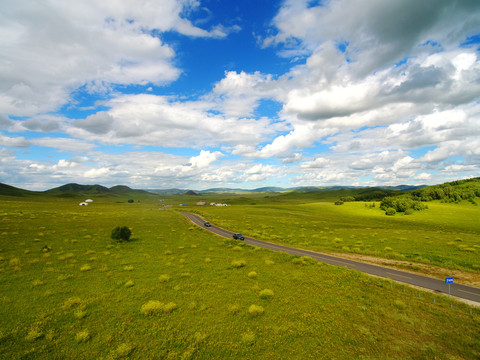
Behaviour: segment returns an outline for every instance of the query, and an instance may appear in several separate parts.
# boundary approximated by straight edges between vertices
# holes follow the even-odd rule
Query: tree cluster
[[[388,209],[393,209],[397,212],[411,213],[412,210],[423,210],[428,208],[428,206],[420,201],[414,199],[408,195],[403,195],[396,197],[385,197],[382,201],[380,205],[381,209],[386,211]],[[394,215],[391,212],[391,210],[389,215]]]
[[[457,203],[463,200],[473,200],[477,197],[480,197],[480,178],[471,178],[473,179],[460,180],[438,185],[432,186],[422,189],[415,190],[411,192],[412,197],[417,200],[424,201],[440,200],[447,203],[453,202]]]

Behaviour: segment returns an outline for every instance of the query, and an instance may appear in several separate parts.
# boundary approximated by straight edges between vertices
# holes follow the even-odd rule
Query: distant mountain
[[[47,190],[43,193],[56,195],[67,194],[76,194],[80,193],[85,194],[103,194],[111,192],[109,188],[99,185],[82,185],[74,183],[71,183]]]
[[[93,195],[101,196],[116,195],[137,194],[186,195],[226,194],[268,193],[303,193],[333,191],[356,190],[369,193],[356,195],[363,195],[367,198],[372,195],[378,195],[384,192],[405,192],[422,189],[426,185],[416,186],[409,185],[389,186],[384,186],[375,188],[348,186],[330,186],[324,187],[310,186],[286,188],[278,187],[264,187],[253,189],[225,188],[212,188],[204,190],[190,190],[173,188],[171,189],[158,189],[136,190],[124,185],[117,185],[110,188],[97,184],[93,185],[83,185],[75,183],[70,183],[44,191],[31,191],[18,188],[5,184],[0,183],[0,195],[11,196],[28,196],[45,194],[54,196],[67,197],[74,197],[82,195],[88,196]]]
[[[149,192],[142,190],[134,190],[127,186],[121,185],[114,186],[110,188],[97,184],[93,185],[82,185],[74,183],[70,183],[65,185],[48,190],[44,191],[43,193],[51,195],[59,196],[64,197],[71,197],[79,195],[109,195],[142,194],[148,194]]]
[[[152,193],[164,195],[176,195],[183,194],[187,191],[183,189],[171,188],[173,189],[148,189],[145,191],[149,191],[147,192]]]

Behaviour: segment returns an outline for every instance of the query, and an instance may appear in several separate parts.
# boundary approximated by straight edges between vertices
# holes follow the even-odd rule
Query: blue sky
[[[266,186],[296,186],[433,184],[480,175],[480,1],[348,0],[312,1],[139,0],[99,1],[24,0],[0,3],[0,182],[33,190],[43,190],[70,182],[111,186],[121,184],[137,188],[175,188],[204,189],[214,187],[256,188]]]

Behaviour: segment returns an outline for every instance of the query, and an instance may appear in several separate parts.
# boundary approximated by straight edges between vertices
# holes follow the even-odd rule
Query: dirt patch
[[[387,259],[364,255],[339,253],[331,253],[331,255],[364,262],[393,268],[413,273],[425,275],[443,280],[447,277],[452,276],[455,282],[462,284],[476,287],[480,287],[480,274],[461,270],[448,269],[432,265],[399,260]]]

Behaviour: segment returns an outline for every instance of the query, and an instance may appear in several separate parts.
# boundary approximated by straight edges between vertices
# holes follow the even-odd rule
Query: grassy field
[[[77,199],[46,198],[24,199],[2,197],[0,213],[0,357],[7,359],[225,359],[406,359],[478,359],[480,355],[480,310],[444,297],[311,260],[251,247],[239,242],[220,238],[190,224],[175,209],[159,210],[158,200],[148,199],[130,204],[117,198],[95,198],[91,206],[79,207]],[[432,224],[430,214],[443,211],[440,204],[431,207],[430,211],[412,216],[386,218],[376,209],[364,208],[363,204],[347,204],[336,207],[329,203],[268,205],[259,197],[256,205],[238,205],[220,208],[208,207],[197,208],[215,222],[260,238],[315,248],[338,250],[338,246],[369,252],[402,254],[417,251],[425,260],[430,252],[445,256],[435,243],[439,234],[454,256],[449,253],[448,260],[475,264],[478,253],[460,250],[460,244],[475,248],[475,229],[465,219],[450,228],[439,218]],[[128,225],[132,230],[132,242],[115,244],[108,236],[116,225]],[[419,230],[421,243],[427,244],[415,251],[413,234]],[[470,208],[463,205],[459,208],[469,214]],[[186,201],[170,198],[172,204]]]
[[[428,202],[429,209],[408,215],[385,216],[378,203],[371,207],[373,203],[351,202],[338,206],[330,202],[319,202],[312,198],[310,202],[299,203],[273,201],[267,204],[261,203],[254,205],[239,205],[224,207],[195,207],[193,211],[198,212],[217,225],[236,231],[255,238],[321,251],[352,253],[437,265],[445,268],[466,270],[480,274],[480,208],[467,201],[457,204],[447,204],[438,202]]]

